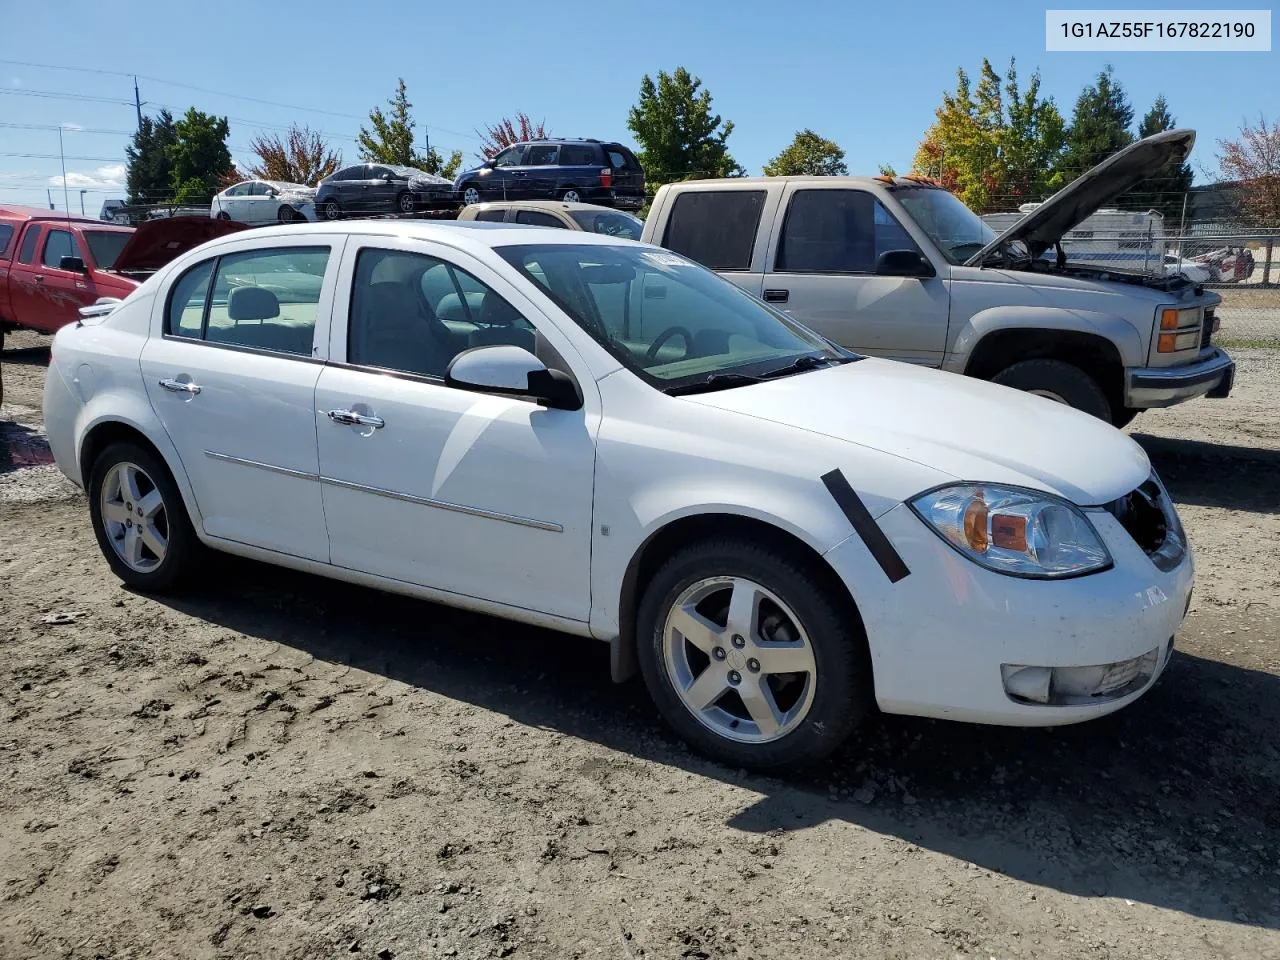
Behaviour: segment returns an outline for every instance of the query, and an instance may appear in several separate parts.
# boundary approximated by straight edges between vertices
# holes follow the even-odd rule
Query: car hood
[[[211,239],[247,228],[245,224],[234,221],[192,216],[183,216],[146,221],[139,226],[120,252],[112,268],[113,272],[126,273],[155,271],[183,253]]]
[[[859,361],[749,386],[687,396],[685,400],[777,423],[870,448],[927,466],[961,480],[1011,484],[1049,491],[1081,506],[1106,504],[1133,490],[1148,477],[1152,468],[1144,451],[1126,435],[1096,418],[1043,398],[968,377],[870,357]]]
[[[1070,183],[1019,220],[966,261],[966,265],[979,265],[993,252],[1009,241],[1020,240],[1026,243],[1032,255],[1037,257],[1060,241],[1065,234],[1092,214],[1144,179],[1157,173],[1168,164],[1183,162],[1191,152],[1196,135],[1194,130],[1181,129],[1161,132],[1138,141],[1114,154]]]

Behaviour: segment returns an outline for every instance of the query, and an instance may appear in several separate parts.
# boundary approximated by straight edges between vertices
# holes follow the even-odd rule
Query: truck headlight
[[[911,509],[946,542],[979,565],[999,573],[1026,578],[1049,579],[1073,577],[1109,568],[1113,560],[1090,521],[1079,508],[1060,498],[1042,492],[992,484],[967,483],[952,485],[923,493],[909,502]]]

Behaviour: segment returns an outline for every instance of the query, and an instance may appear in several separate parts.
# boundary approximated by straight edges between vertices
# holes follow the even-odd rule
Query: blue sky
[[[132,80],[125,76],[21,65],[12,61],[138,73],[146,111],[164,103],[180,113],[189,105],[230,118],[232,155],[242,161],[254,134],[300,121],[331,134],[347,159],[357,160],[354,139],[371,106],[385,102],[403,75],[422,133],[443,150],[459,148],[470,162],[478,148],[475,129],[521,109],[545,121],[553,134],[631,140],[625,122],[643,74],[684,65],[711,89],[718,113],[735,123],[730,152],[753,173],[789,142],[796,129],[811,127],[845,147],[851,172],[872,173],[884,162],[904,172],[944,90],[952,87],[957,66],[976,72],[984,54],[1001,70],[1014,55],[1023,81],[1036,68],[1066,115],[1081,87],[1110,61],[1140,115],[1161,92],[1181,125],[1195,127],[1200,135],[1192,160],[1199,181],[1216,169],[1216,140],[1233,135],[1244,117],[1279,114],[1280,53],[1045,53],[1044,4],[921,3],[899,4],[720,2],[594,2],[451,4],[356,4],[332,0],[191,6],[146,0],[110,5],[64,0],[57,5],[25,4],[10,11],[0,43],[0,198],[0,202],[46,204],[46,186],[61,210],[57,125],[80,127],[64,133],[71,206],[78,213],[82,186],[90,214],[121,190],[123,151],[135,123]]]

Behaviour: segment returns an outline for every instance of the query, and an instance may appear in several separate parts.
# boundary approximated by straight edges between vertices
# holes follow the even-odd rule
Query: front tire
[[[1066,362],[1052,359],[1032,359],[1013,364],[994,376],[993,382],[1035,394],[1066,405],[1108,422],[1112,422],[1112,409],[1105,393],[1095,379],[1082,369]]]
[[[301,217],[292,207],[283,204],[278,210],[277,218],[279,223],[283,224],[290,223]]]
[[[89,489],[91,520],[98,543],[113,572],[128,586],[144,592],[166,592],[179,586],[193,572],[202,549],[179,491],[166,465],[157,456],[136,443],[124,442],[112,444],[97,457],[92,468]]]
[[[819,571],[788,551],[749,540],[726,538],[693,544],[676,552],[656,573],[645,590],[637,617],[637,653],[645,683],[661,715],[686,741],[713,758],[733,766],[764,770],[810,765],[840,746],[871,703],[870,666],[861,629]]]
[[[479,187],[473,183],[469,183],[464,185],[462,192],[463,201],[465,205],[470,205],[482,202],[482,196]]]

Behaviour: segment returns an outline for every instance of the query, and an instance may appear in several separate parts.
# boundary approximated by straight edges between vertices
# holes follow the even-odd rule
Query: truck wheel
[[[2,357],[4,345],[5,333],[4,329],[0,326],[0,404],[3,404],[3,359]]]
[[[1128,425],[1143,410],[1125,407],[1121,407],[1113,412],[1112,419],[1113,425],[1119,429]]]
[[[1107,397],[1095,379],[1079,367],[1062,361],[1050,359],[1036,359],[1018,362],[1006,368],[992,378],[993,382],[1031,393],[1064,404],[1108,422],[1112,421],[1112,409]]]
[[[656,573],[644,591],[637,616],[637,651],[644,681],[660,713],[681,737],[703,752],[732,766],[766,770],[812,764],[838,747],[871,704],[870,662],[862,632],[821,578],[790,553],[749,539],[725,538],[693,544],[675,552]]]
[[[89,488],[91,522],[100,547],[113,572],[128,586],[144,592],[164,592],[177,588],[193,571],[202,549],[178,489],[167,467],[153,454],[134,443],[122,442],[110,445],[93,463]]]

